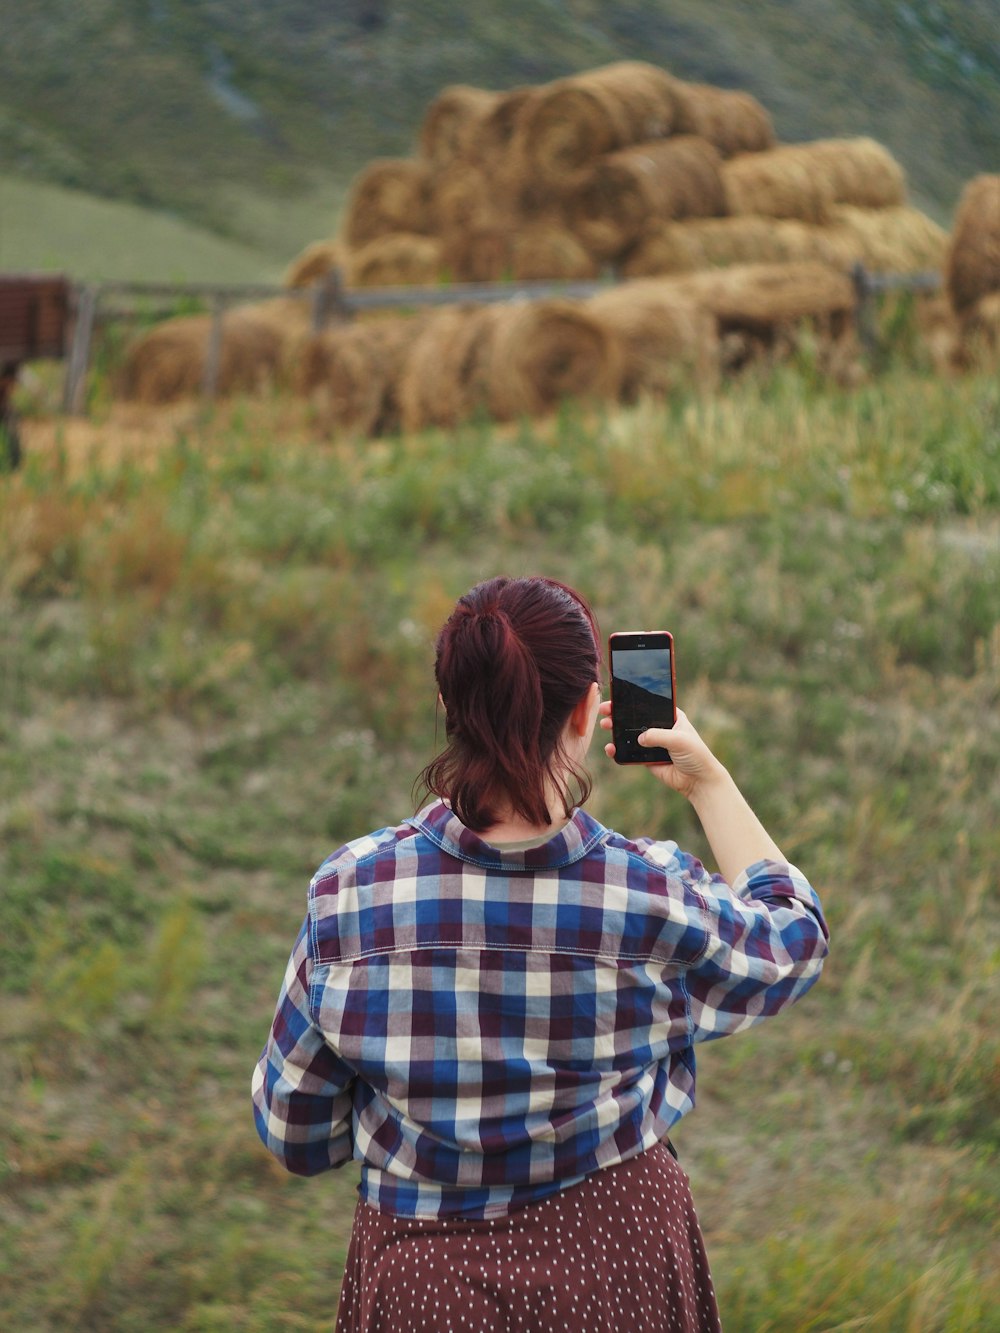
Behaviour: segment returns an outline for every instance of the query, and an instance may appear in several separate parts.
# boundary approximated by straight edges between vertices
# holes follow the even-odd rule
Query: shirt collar
[[[575,808],[568,824],[543,845],[524,850],[503,850],[487,842],[463,824],[444,800],[436,800],[405,822],[427,837],[444,852],[465,861],[487,868],[511,870],[537,870],[561,868],[581,859],[607,834],[605,828],[580,808]]]

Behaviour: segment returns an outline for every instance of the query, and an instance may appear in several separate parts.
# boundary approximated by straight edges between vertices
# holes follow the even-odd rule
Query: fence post
[[[324,329],[334,316],[344,317],[344,308],[342,296],[343,286],[342,274],[339,266],[334,266],[315,284],[312,301],[312,332],[319,333]]]
[[[870,357],[878,351],[878,334],[872,297],[874,292],[874,287],[863,264],[859,262],[853,266],[851,273],[856,295],[856,318],[859,337],[865,353]]]
[[[79,415],[83,410],[86,378],[90,355],[90,348],[99,291],[98,285],[89,284],[76,289],[76,311],[64,389],[63,409],[66,414]]]
[[[222,297],[217,293],[212,297],[211,320],[202,380],[202,395],[210,399],[214,398],[216,393],[220,366],[223,334],[223,325],[224,303]]]

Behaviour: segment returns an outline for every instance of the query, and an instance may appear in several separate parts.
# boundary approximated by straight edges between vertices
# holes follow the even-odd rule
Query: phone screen
[[[613,735],[616,763],[671,763],[669,752],[665,748],[639,746],[637,737],[649,727],[671,728],[676,720],[675,697],[675,680],[672,636],[665,631],[612,634],[609,641]]]

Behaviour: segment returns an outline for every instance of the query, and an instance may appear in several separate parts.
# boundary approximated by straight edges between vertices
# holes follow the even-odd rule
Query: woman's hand
[[[639,736],[639,744],[648,747],[663,747],[668,749],[673,762],[669,764],[660,763],[648,765],[649,771],[669,788],[692,800],[700,789],[726,776],[726,770],[712,753],[684,712],[678,708],[675,726],[671,729],[651,728]],[[610,700],[600,704],[601,728],[610,731],[612,727]],[[613,759],[615,754],[615,745],[611,742],[605,745],[605,752]]]
[[[714,755],[683,712],[678,709],[676,725],[672,729],[650,728],[639,737],[640,745],[666,747],[674,763],[649,765],[650,772],[670,788],[685,796],[695,809],[724,878],[731,886],[743,870],[760,860],[784,861],[783,854],[752,811],[728,771]],[[600,704],[601,727],[609,731],[612,725],[610,701]],[[613,758],[615,753],[614,743],[605,745],[606,753]]]

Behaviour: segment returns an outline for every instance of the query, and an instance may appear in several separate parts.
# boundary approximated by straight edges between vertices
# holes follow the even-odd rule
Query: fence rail
[[[344,286],[340,270],[333,270],[309,287],[293,289],[269,284],[232,284],[132,282],[112,281],[75,285],[71,290],[72,326],[63,401],[64,412],[78,415],[83,409],[85,384],[94,329],[98,322],[175,309],[179,302],[189,298],[207,303],[212,317],[201,392],[207,397],[215,396],[221,357],[224,312],[235,303],[280,297],[310,302],[312,328],[317,331],[367,310],[467,303],[490,303],[557,296],[582,300],[608,287],[610,281],[549,281],[485,284],[450,284],[446,286],[350,289]],[[864,349],[871,354],[878,346],[875,320],[876,298],[893,291],[933,292],[941,288],[941,274],[930,272],[908,274],[872,272],[859,263],[851,272],[857,298],[857,326]]]

